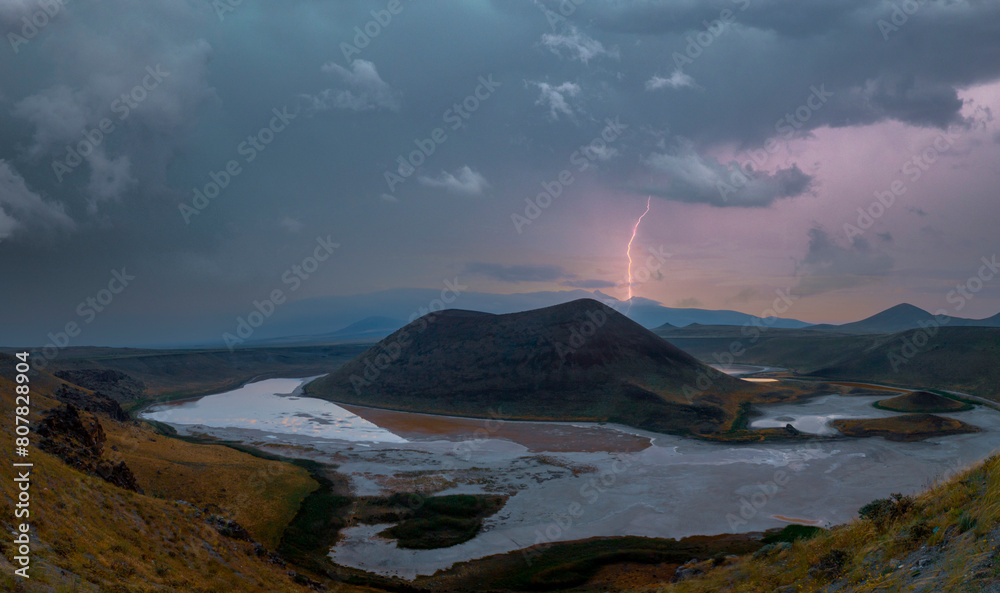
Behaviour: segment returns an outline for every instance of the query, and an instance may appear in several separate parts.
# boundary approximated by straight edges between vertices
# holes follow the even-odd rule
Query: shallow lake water
[[[887,399],[896,395],[891,393],[875,396],[852,396],[830,395],[814,398],[801,403],[758,406],[764,415],[751,420],[750,428],[768,428],[783,427],[789,424],[801,432],[819,435],[840,435],[830,424],[833,420],[849,418],[880,418],[899,415],[893,412],[876,409],[872,404],[880,400]],[[938,414],[961,419],[965,418],[961,412],[956,414]]]
[[[512,551],[538,543],[620,535],[679,538],[699,534],[757,531],[797,522],[822,526],[850,521],[863,504],[894,492],[913,493],[992,454],[1000,444],[1000,413],[982,406],[949,415],[981,428],[982,432],[901,444],[880,438],[850,439],[836,436],[828,421],[841,417],[878,417],[892,414],[871,407],[871,402],[888,397],[828,395],[802,403],[760,406],[751,426],[792,426],[824,436],[814,441],[732,445],[648,432],[615,425],[464,419],[380,411],[295,396],[303,380],[268,380],[194,402],[151,408],[144,416],[172,424],[181,432],[209,434],[259,445],[298,445],[280,452],[338,464],[358,495],[430,488],[441,493],[498,493],[510,496],[505,506],[486,522],[484,531],[471,541],[443,550],[404,550],[374,535],[379,529],[363,526],[346,529],[330,555],[339,563],[389,575],[411,578],[447,567],[456,562]]]
[[[236,390],[189,400],[155,405],[148,408],[141,414],[142,418],[178,425],[193,425],[217,428],[245,428],[277,433],[292,434],[350,441],[370,441],[404,443],[404,439],[328,401],[298,395],[306,379],[268,379],[247,384]]]

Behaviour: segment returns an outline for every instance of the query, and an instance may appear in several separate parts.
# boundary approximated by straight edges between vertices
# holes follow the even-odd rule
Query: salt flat
[[[207,434],[273,448],[276,452],[338,464],[338,471],[350,477],[355,495],[428,488],[441,493],[497,493],[511,496],[503,509],[486,521],[486,530],[471,541],[443,550],[400,550],[393,542],[372,537],[379,530],[368,526],[346,529],[331,554],[337,563],[385,574],[411,578],[447,567],[456,562],[516,550],[537,543],[619,535],[680,538],[691,535],[755,531],[785,525],[790,520],[826,525],[850,521],[863,504],[893,492],[914,493],[941,477],[989,456],[1000,444],[1000,413],[984,407],[951,415],[982,429],[980,433],[936,438],[914,443],[890,442],[880,438],[848,439],[822,428],[833,417],[878,417],[888,413],[872,408],[870,403],[883,397],[826,395],[804,403],[763,406],[759,423],[790,423],[828,435],[815,441],[737,445],[714,443],[611,425],[462,419],[451,424],[442,420],[424,432],[412,427],[402,436],[362,418],[363,408],[348,409],[311,398],[281,395],[253,413],[253,422],[247,422],[249,404],[275,388],[294,392],[287,380],[267,380],[218,396],[202,397],[203,407],[179,405],[168,419],[160,408],[146,412],[188,434]],[[629,443],[606,452],[593,444]],[[536,438],[526,439],[520,426],[528,426]],[[196,415],[202,411],[213,411],[210,421]],[[226,406],[233,421],[227,425]],[[402,420],[392,423],[399,431]]]

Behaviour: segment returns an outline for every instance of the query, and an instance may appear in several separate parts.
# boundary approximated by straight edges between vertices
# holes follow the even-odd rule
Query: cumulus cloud
[[[483,175],[466,165],[457,170],[455,174],[444,171],[437,177],[420,176],[417,180],[423,185],[437,189],[442,189],[451,193],[468,196],[476,196],[481,195],[489,188],[489,184]]]
[[[590,60],[602,56],[617,59],[621,56],[617,48],[606,49],[602,43],[582,32],[574,26],[570,25],[564,33],[548,33],[543,35],[540,42],[558,56],[588,64]]]
[[[34,127],[33,139],[27,153],[31,157],[36,157],[51,149],[56,149],[69,142],[80,138],[81,131],[94,119],[87,104],[88,100],[85,91],[76,91],[65,85],[55,85],[23,99],[15,104],[12,112],[14,116],[30,122]]]
[[[813,178],[803,172],[795,165],[769,173],[757,171],[746,171],[735,161],[725,165],[713,158],[704,158],[698,154],[691,143],[682,140],[671,153],[653,153],[645,159],[649,167],[667,177],[667,188],[651,187],[642,188],[643,193],[653,193],[672,200],[696,203],[704,203],[719,207],[766,207],[778,199],[795,197],[806,193],[812,186]]]
[[[670,77],[666,78],[658,75],[654,75],[644,84],[647,91],[657,90],[667,88],[677,89],[687,87],[695,87],[695,80],[678,68],[674,70]]]
[[[66,213],[63,204],[44,199],[37,193],[28,188],[24,178],[6,161],[0,159],[0,241],[9,238],[22,228],[33,228],[53,230],[72,230],[76,226],[74,222]]]
[[[554,86],[544,82],[529,81],[528,84],[537,87],[540,92],[535,104],[547,107],[549,111],[549,117],[553,120],[558,120],[561,114],[570,118],[575,117],[575,111],[570,104],[569,98],[573,98],[580,94],[581,88],[577,83],[565,82],[559,85]]]
[[[554,265],[506,265],[482,262],[472,262],[467,264],[461,275],[470,276],[481,276],[504,282],[516,283],[523,282],[549,282],[576,278],[575,274],[569,273],[560,266]]]
[[[800,276],[796,293],[805,296],[864,285],[877,281],[889,275],[893,268],[893,261],[890,256],[877,250],[864,237],[858,237],[847,247],[838,244],[821,226],[815,226],[808,231],[809,243],[806,254],[796,265],[796,275]]]
[[[333,62],[328,62],[321,67],[322,72],[335,75],[348,89],[326,89],[315,95],[303,95],[312,111],[323,111],[333,109],[356,111],[387,110],[397,112],[401,106],[400,94],[381,78],[374,63],[366,60],[359,59],[352,62],[350,70]]]

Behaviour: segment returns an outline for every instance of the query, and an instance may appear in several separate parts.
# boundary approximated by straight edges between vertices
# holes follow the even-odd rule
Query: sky
[[[1000,129],[1000,3],[980,1],[643,0],[289,1],[184,0],[75,2],[4,0],[0,8],[0,344],[41,344],[73,322],[87,330],[75,343],[126,344],[216,337],[279,290],[283,308],[327,298],[459,283],[478,293],[508,294],[587,289],[625,300],[632,255],[632,294],[669,306],[732,309],[760,316],[782,291],[795,297],[785,316],[815,322],[851,322],[902,302],[963,317],[986,317],[1000,312],[1000,278],[970,283],[998,253]],[[948,294],[964,286],[961,310]]]

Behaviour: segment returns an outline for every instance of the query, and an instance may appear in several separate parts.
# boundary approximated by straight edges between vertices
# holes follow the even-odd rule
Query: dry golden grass
[[[841,419],[835,420],[830,424],[845,435],[857,437],[882,436],[891,440],[913,441],[939,436],[977,432],[978,428],[955,419],[937,416],[932,414],[907,414],[883,418],[859,419]]]
[[[983,568],[991,558],[995,558],[1000,541],[996,536],[1000,529],[1000,457],[992,457],[978,467],[969,470],[917,497],[911,510],[882,530],[869,521],[856,521],[811,540],[795,542],[790,548],[764,559],[745,557],[733,566],[715,569],[698,578],[675,584],[635,589],[668,593],[707,593],[719,591],[738,591],[742,593],[772,593],[785,587],[797,592],[816,592],[824,590],[830,583],[829,577],[810,575],[809,570],[834,549],[846,552],[846,562],[839,578],[844,585],[842,591],[891,593],[915,590],[914,586],[922,583],[930,586],[926,590],[973,593],[982,590],[984,583],[1000,579],[1000,575],[995,568]],[[941,547],[933,563],[924,567],[906,566],[902,568],[891,567],[890,560],[902,561],[922,547]]]
[[[128,491],[72,469],[57,458],[37,449],[37,438],[33,434],[30,461],[35,464],[32,472],[30,517],[33,561],[30,582],[14,576],[9,538],[4,538],[0,567],[0,591],[80,591],[136,593],[159,591],[181,591],[194,593],[263,592],[308,592],[288,578],[285,568],[266,563],[250,552],[251,544],[225,538],[206,523],[193,507]],[[205,465],[201,470],[207,482],[220,481],[218,476],[237,476],[237,468],[254,466],[248,460],[213,472],[210,463],[235,459],[236,451],[214,454],[198,451]],[[195,456],[187,446],[173,448],[169,439],[158,437],[135,449],[131,459],[139,460],[159,446],[173,456],[171,463],[182,464],[186,456]],[[45,396],[50,378],[32,385],[32,422],[40,420],[38,411],[55,406],[57,402]],[[13,418],[14,384],[0,377],[0,416]],[[0,482],[0,504],[11,510],[17,495],[13,481],[7,479]],[[0,448],[9,452],[14,446],[11,430],[0,431]],[[3,529],[9,534],[20,520],[8,513],[3,519]],[[277,473],[299,485],[301,481],[296,467],[294,471]],[[107,431],[120,443],[127,432],[117,428]],[[175,485],[179,498],[193,498],[183,493],[180,485]],[[340,593],[366,590],[345,586]]]
[[[233,519],[245,527],[256,539],[270,548],[277,548],[283,529],[294,516],[302,500],[318,486],[305,469],[287,463],[262,459],[220,445],[201,445],[157,435],[140,426],[104,421],[104,427],[108,438],[105,455],[115,461],[122,460],[130,467],[146,494],[169,500],[185,500],[200,508],[220,508]]]

